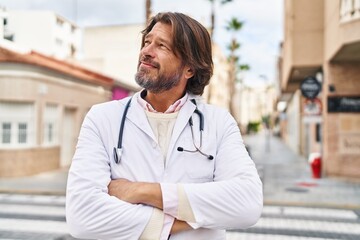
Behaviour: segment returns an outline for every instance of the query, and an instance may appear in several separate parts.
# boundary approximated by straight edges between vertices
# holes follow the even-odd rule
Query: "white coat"
[[[201,150],[205,153],[214,156],[214,160],[209,160],[199,153],[179,152],[178,147],[190,150],[194,149],[190,127],[187,120],[192,116],[194,123],[195,140],[198,146],[200,140],[198,115],[194,114],[195,106],[189,99],[180,110],[177,118],[169,145],[165,168],[162,153],[144,111],[136,99],[138,92],[132,99],[131,105],[127,113],[123,137],[123,153],[120,164],[114,163],[113,148],[117,145],[121,119],[127,99],[109,102],[93,106],[85,118],[80,133],[76,150],[69,173],[67,189],[66,216],[70,232],[74,237],[96,239],[137,240],[147,225],[152,213],[152,207],[139,204],[130,204],[108,195],[107,186],[112,179],[123,178],[133,181],[168,183],[182,183],[196,220],[197,225],[201,228],[172,235],[171,240],[187,240],[191,239],[202,240],[219,240],[225,239],[225,229],[237,229],[249,227],[256,223],[261,214],[263,201],[262,194],[262,185],[253,162],[245,149],[237,124],[231,115],[225,110],[212,106],[197,101],[198,108],[204,115],[203,141]]]

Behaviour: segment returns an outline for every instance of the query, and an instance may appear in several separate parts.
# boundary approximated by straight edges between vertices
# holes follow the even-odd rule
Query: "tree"
[[[151,0],[146,0],[145,9],[146,7],[145,12],[146,16],[145,17],[145,24],[147,24],[147,23],[151,17],[152,13],[151,8]]]
[[[215,27],[215,4],[216,0],[209,0],[211,4],[211,21],[210,32],[211,38],[213,38],[213,34]],[[222,5],[228,3],[233,1],[231,0],[221,0],[220,2]]]
[[[210,31],[211,41],[213,41],[213,35],[215,27],[215,2],[218,0],[209,0],[209,1],[211,4],[211,17],[210,15],[211,22]],[[211,82],[208,86],[208,90],[207,101],[208,102],[210,103],[212,94],[212,87]],[[232,2],[232,0],[220,0],[220,3],[223,5],[227,3]]]
[[[240,49],[241,45],[238,41],[236,37],[236,33],[237,33],[241,30],[243,26],[243,22],[239,21],[237,18],[233,17],[228,23],[226,27],[227,30],[233,34],[230,44],[228,45],[229,55],[228,59],[229,65],[229,87],[230,95],[229,108],[231,115],[235,116],[234,102],[234,98],[236,86],[236,83],[242,82],[242,77],[239,77],[239,73],[250,70],[250,65],[240,63],[240,58],[237,54],[237,51]]]

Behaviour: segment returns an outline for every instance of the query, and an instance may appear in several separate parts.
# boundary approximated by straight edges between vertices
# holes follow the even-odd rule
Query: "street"
[[[314,239],[318,240],[325,239],[360,239],[360,212],[347,209],[337,209],[283,206],[264,206],[263,215],[259,222],[253,227],[246,230],[239,230],[229,231],[227,234],[227,240],[238,240],[242,239],[251,240],[282,240],[297,240],[304,239],[309,240]],[[65,221],[65,197],[52,195],[38,195],[6,194],[0,194],[0,239],[4,240],[17,239],[60,240],[69,240],[73,239],[67,232],[67,227]]]
[[[263,132],[258,134],[244,136],[244,141],[249,148],[262,180],[264,189],[264,208],[261,218],[255,226],[245,230],[236,230],[228,231],[227,240],[287,240],[356,239],[360,239],[360,183],[325,177],[313,180],[308,163],[304,158],[294,153],[279,139],[275,137],[267,138]],[[74,239],[69,235],[65,220],[65,193],[67,174],[67,169],[62,169],[55,171],[29,177],[0,179],[0,240],[20,239],[49,240],[70,240]]]

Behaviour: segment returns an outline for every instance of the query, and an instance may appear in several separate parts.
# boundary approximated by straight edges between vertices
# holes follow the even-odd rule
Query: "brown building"
[[[311,152],[320,152],[322,156],[322,171],[325,176],[339,176],[349,178],[360,178],[360,0],[339,0],[335,1],[317,0],[284,0],[284,39],[279,67],[279,78],[282,94],[281,98],[287,101],[286,116],[286,123],[282,130],[283,136],[293,150],[307,157]],[[322,90],[313,101],[304,97],[300,90],[302,82],[309,77],[317,80]]]
[[[92,105],[111,99],[111,88],[114,83],[114,79],[74,64],[49,57],[33,51],[15,49],[13,44],[2,41],[0,45],[0,177],[24,176],[68,166],[71,161],[81,123],[85,115]]]

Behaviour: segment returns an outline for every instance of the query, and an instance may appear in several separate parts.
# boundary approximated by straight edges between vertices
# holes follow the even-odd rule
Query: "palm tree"
[[[213,35],[215,27],[215,4],[216,0],[209,0],[209,1],[211,4],[211,20],[210,33],[211,39],[213,42]],[[210,104],[212,93],[212,87],[211,82],[207,87],[208,89],[207,102],[209,102]],[[222,5],[228,3],[233,1],[231,0],[221,0],[220,2]]]
[[[235,111],[233,102],[234,100],[235,91],[236,83],[241,81],[243,80],[238,78],[238,73],[249,70],[250,69],[249,65],[240,63],[240,59],[238,55],[237,54],[237,50],[240,49],[241,45],[236,38],[235,34],[241,30],[243,26],[243,22],[239,21],[237,18],[233,17],[228,23],[226,27],[227,30],[233,34],[230,44],[229,43],[228,48],[230,52],[228,59],[229,63],[229,87],[230,95],[229,108],[230,112],[234,117],[235,115]]]
[[[215,4],[216,0],[209,0],[211,4],[211,21],[210,32],[211,38],[213,38],[213,34],[215,27]],[[233,1],[231,0],[221,0],[220,2],[221,4],[225,4]]]
[[[145,21],[145,26],[149,20],[150,19],[152,14],[151,11],[151,0],[146,0],[146,2],[145,9],[146,7],[145,14],[146,14],[145,18],[146,16]]]

